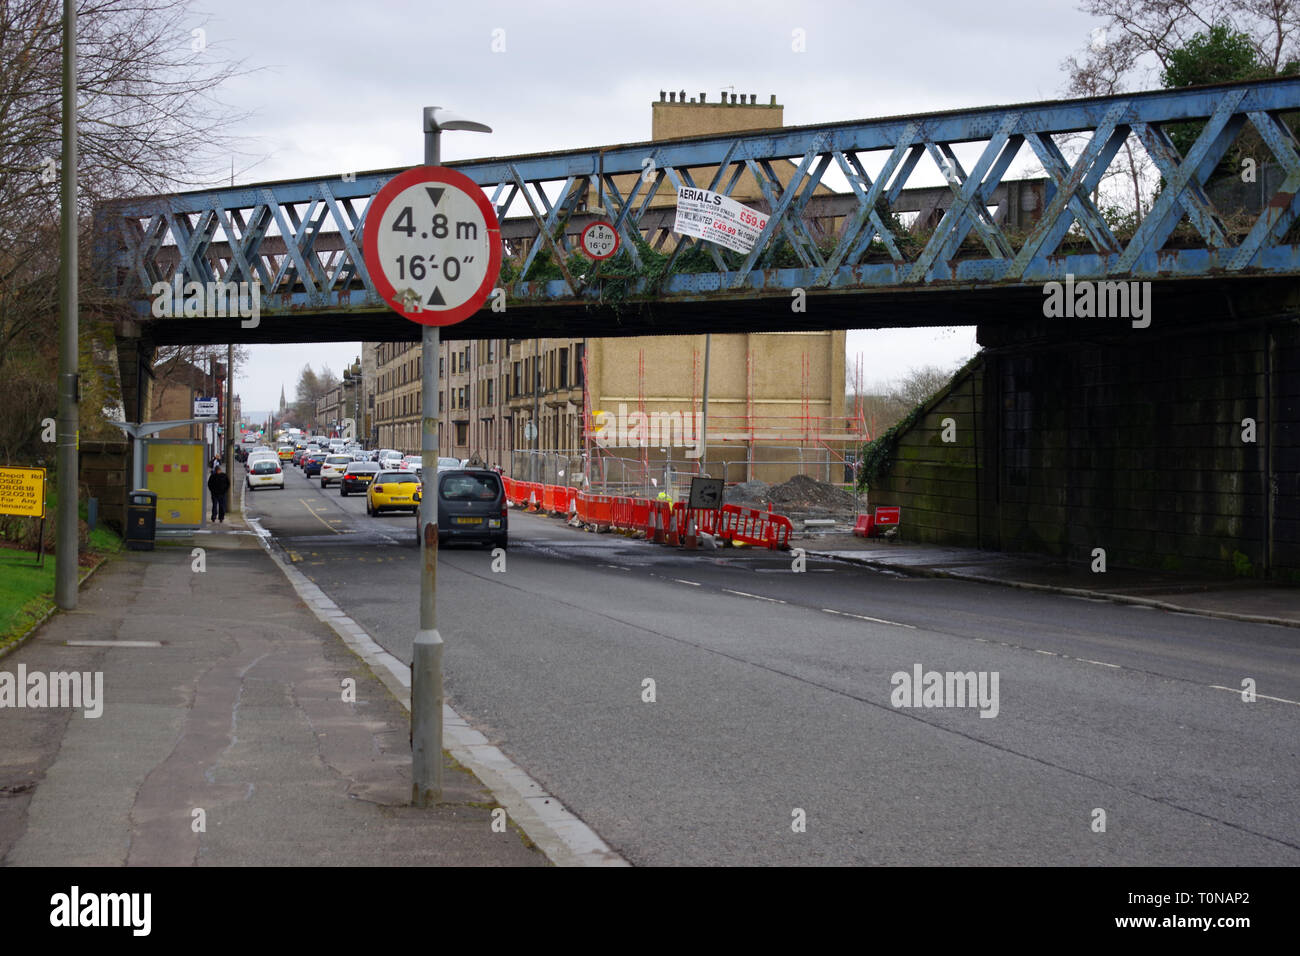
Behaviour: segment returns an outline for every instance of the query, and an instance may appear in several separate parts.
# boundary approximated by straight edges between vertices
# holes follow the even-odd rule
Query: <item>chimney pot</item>
[[[719,101],[721,105],[725,105],[727,101],[727,94],[725,90],[720,93]]]
[[[659,100],[661,102],[665,102],[667,98],[667,93],[663,90],[661,90]]]
[[[676,92],[669,92],[669,103],[676,103]]]
[[[770,106],[777,106],[775,94],[772,94],[770,100]]]
[[[756,105],[756,94],[750,94],[750,105]]]
[[[699,102],[703,105],[706,101],[706,92],[701,92],[699,96]]]
[[[734,93],[730,93],[730,104],[735,105],[737,101],[737,95]]]
[[[687,98],[686,93],[684,89],[682,89],[679,94],[680,102],[684,103],[687,102]]]

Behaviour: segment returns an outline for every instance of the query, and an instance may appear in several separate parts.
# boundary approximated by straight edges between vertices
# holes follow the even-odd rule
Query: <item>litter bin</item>
[[[129,550],[154,550],[156,534],[156,521],[157,493],[147,489],[136,489],[129,493],[126,514],[126,545]]]

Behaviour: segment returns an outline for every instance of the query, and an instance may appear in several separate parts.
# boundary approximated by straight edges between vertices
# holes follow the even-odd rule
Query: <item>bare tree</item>
[[[110,308],[90,267],[90,215],[96,203],[106,198],[216,182],[216,155],[243,154],[231,129],[244,118],[214,98],[215,91],[229,78],[247,72],[207,41],[203,23],[190,14],[188,0],[83,0],[78,5],[78,176],[83,311],[92,315]],[[59,195],[62,107],[62,4],[57,0],[3,0],[0,4],[0,240],[0,384],[5,390],[17,377],[52,381],[56,350]],[[115,401],[116,381],[106,363],[84,360],[81,374],[111,376],[95,394],[97,401]],[[112,338],[105,326],[86,321],[98,337],[95,350]]]
[[[954,370],[931,365],[911,368],[908,373],[890,392],[890,398],[908,410],[923,402],[948,384],[952,377]]]

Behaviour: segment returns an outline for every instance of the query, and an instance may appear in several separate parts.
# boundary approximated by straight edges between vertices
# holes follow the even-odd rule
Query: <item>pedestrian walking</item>
[[[230,487],[229,477],[223,473],[219,462],[214,464],[212,473],[209,478],[207,484],[212,501],[211,521],[224,523],[226,507],[226,496]]]

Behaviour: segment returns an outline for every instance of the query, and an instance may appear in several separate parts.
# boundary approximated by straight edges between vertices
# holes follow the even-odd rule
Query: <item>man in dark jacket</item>
[[[224,522],[226,506],[226,496],[230,487],[229,477],[223,473],[219,464],[214,466],[213,470],[208,480],[207,484],[212,500],[212,511],[211,520]]]

